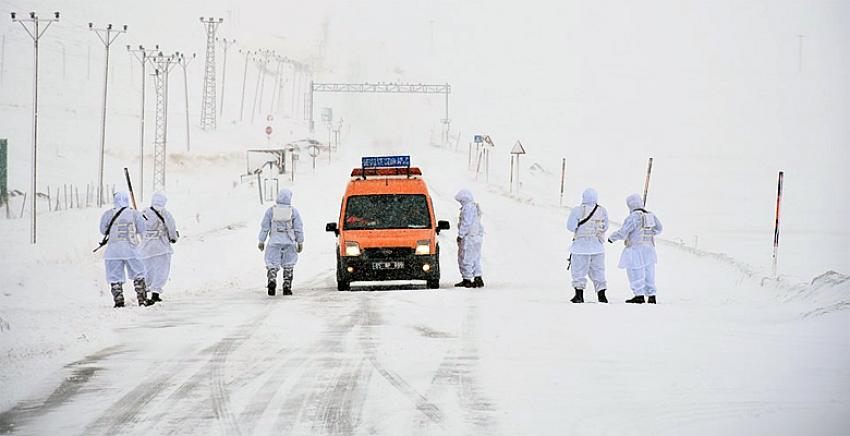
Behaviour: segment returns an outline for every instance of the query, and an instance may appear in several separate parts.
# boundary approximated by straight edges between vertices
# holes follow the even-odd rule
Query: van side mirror
[[[334,232],[334,234],[338,236],[339,234],[339,230],[336,222],[331,222],[326,224],[326,226],[325,230],[328,232]]]
[[[441,230],[449,230],[450,228],[450,224],[449,222],[444,220],[440,220],[437,225],[436,232],[439,234]]]

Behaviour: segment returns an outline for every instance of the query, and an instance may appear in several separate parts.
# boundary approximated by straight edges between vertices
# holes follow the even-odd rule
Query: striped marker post
[[[780,229],[780,209],[783,189],[784,173],[783,171],[779,171],[778,176],[778,186],[776,202],[775,219],[775,224],[773,248],[772,270],[774,278],[777,274],[778,252]]]

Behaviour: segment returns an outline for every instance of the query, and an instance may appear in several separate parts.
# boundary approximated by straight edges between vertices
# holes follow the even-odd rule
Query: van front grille
[[[411,256],[414,254],[414,249],[405,247],[392,247],[390,248],[368,248],[364,249],[364,256],[371,259],[392,258],[401,258]]]

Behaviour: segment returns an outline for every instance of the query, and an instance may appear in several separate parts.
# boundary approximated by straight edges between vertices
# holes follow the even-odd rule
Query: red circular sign
[[[271,135],[273,131],[272,127],[271,126],[267,126],[265,129],[265,133],[268,135]]]

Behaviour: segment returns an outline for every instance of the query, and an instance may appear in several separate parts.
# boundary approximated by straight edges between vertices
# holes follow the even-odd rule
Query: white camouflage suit
[[[275,206],[268,208],[261,222],[261,229],[258,236],[260,249],[265,251],[265,261],[267,269],[267,276],[270,281],[275,281],[278,270],[283,269],[284,290],[289,289],[293,275],[293,268],[298,260],[298,254],[303,246],[304,239],[303,224],[298,210],[290,205],[293,193],[288,189],[284,188],[279,191]],[[264,243],[268,237],[268,244]]]
[[[175,220],[170,212],[164,208],[168,198],[162,193],[158,192],[153,195],[150,206],[143,211],[143,216],[146,221],[146,229],[141,249],[141,256],[145,264],[146,276],[146,281],[149,291],[159,294],[163,292],[163,288],[169,277],[173,249],[170,245],[178,240],[178,235]]]
[[[594,290],[598,292],[606,289],[604,248],[605,234],[608,229],[608,217],[607,210],[602,206],[597,207],[598,193],[592,188],[587,188],[582,195],[582,204],[572,209],[566,223],[567,229],[575,234],[570,248],[572,285],[576,290],[585,290],[588,274],[594,285]],[[591,217],[580,226],[579,222],[590,216]],[[596,206],[595,212],[590,215]]]
[[[481,211],[479,206],[474,200],[473,195],[468,189],[462,189],[456,194],[455,198],[461,205],[458,223],[458,262],[461,275],[463,279],[468,280],[482,276],[481,255],[481,250],[483,239],[484,229],[481,223]]]
[[[618,267],[626,270],[631,289],[636,296],[652,296],[656,295],[655,274],[655,266],[657,260],[654,237],[663,231],[662,223],[655,214],[643,209],[643,202],[640,196],[636,194],[632,194],[625,199],[630,213],[623,223],[622,228],[610,234],[609,241],[625,240],[625,247],[620,257]]]
[[[104,256],[107,281],[110,285],[114,301],[123,305],[123,283],[126,279],[125,271],[134,282],[134,287],[141,304],[145,299],[145,269],[138,249],[138,245],[145,231],[145,223],[141,213],[129,206],[129,198],[127,192],[116,192],[113,199],[114,207],[103,213],[100,222],[100,231],[101,235],[107,235],[107,229],[115,214],[121,211],[108,231],[108,241]]]

